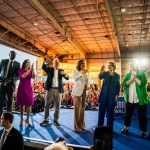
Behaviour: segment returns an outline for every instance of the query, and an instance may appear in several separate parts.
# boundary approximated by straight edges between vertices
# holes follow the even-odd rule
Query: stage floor
[[[33,138],[40,140],[43,140],[54,141],[59,137],[63,137],[69,145],[70,144],[81,145],[85,146],[89,146],[93,144],[93,131],[92,129],[97,126],[98,111],[94,111],[86,110],[85,112],[85,116],[86,130],[85,130],[81,133],[77,133],[73,131],[73,124],[74,120],[73,113],[74,109],[61,109],[60,112],[60,116],[59,121],[61,125],[57,127],[53,124],[49,126],[40,126],[40,122],[42,122],[44,117],[44,113],[43,112],[35,114],[36,115],[31,115],[30,119],[31,121],[31,127],[27,127],[24,121],[23,126],[19,126],[20,118],[20,114],[18,113],[14,113],[15,118],[13,123],[14,127],[18,129],[23,135],[24,137]],[[129,150],[134,149],[138,150],[142,149],[146,150],[150,149],[150,140],[148,140],[148,136],[145,140],[141,138],[141,133],[138,126],[138,119],[134,118],[133,117],[130,130],[128,130],[131,132],[125,135],[120,133],[120,129],[121,130],[123,126],[124,118],[117,118],[119,119],[115,119],[114,125],[113,140],[113,148],[116,150]],[[50,111],[50,121],[53,122],[53,115],[54,111]],[[150,131],[150,119],[148,119],[148,131]],[[26,119],[26,115],[24,115],[24,120]],[[0,129],[2,129],[2,126],[0,126]]]

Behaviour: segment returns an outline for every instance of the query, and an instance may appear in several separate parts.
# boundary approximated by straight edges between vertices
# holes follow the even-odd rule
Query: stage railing
[[[30,141],[30,147],[32,144],[35,148],[36,145],[38,147],[37,143],[40,143],[40,148],[44,148],[49,145],[54,143],[54,141],[51,141],[38,139],[26,137],[23,137],[25,142],[26,142],[25,145],[28,146],[27,142],[28,144]],[[69,147],[77,148],[84,149],[90,149],[90,147],[89,146],[85,146],[72,144],[65,144]],[[41,145],[42,143],[42,147]]]

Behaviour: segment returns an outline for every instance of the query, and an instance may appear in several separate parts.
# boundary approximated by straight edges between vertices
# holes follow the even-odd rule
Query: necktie
[[[13,61],[11,61],[8,69],[7,78],[10,78],[12,74],[12,65]]]
[[[1,150],[4,143],[5,138],[7,131],[5,130],[1,138],[0,143],[0,150]]]

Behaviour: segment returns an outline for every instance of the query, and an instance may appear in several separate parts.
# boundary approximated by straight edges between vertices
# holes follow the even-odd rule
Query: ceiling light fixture
[[[125,46],[128,47],[128,45]]]
[[[38,25],[37,22],[34,22],[34,25],[37,26]]]
[[[125,8],[121,8],[121,12],[123,13],[127,10]]]

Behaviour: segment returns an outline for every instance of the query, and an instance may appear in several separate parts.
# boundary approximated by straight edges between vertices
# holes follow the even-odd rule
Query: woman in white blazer
[[[86,91],[88,83],[88,77],[87,70],[85,70],[85,61],[83,60],[79,60],[77,64],[76,68],[73,73],[74,85],[72,91],[72,95],[74,98],[74,131],[77,132],[82,132],[85,128],[84,115],[85,105],[86,95]]]

